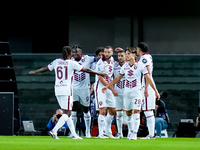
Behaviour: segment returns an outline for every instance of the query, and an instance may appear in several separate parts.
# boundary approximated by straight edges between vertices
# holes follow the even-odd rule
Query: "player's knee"
[[[100,114],[105,116],[107,114],[105,106],[104,108],[100,108],[99,111]]]
[[[132,110],[128,110],[130,111],[126,111],[127,116],[131,116],[133,112]]]

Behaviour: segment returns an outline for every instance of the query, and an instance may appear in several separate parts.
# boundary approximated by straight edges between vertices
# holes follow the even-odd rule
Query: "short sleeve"
[[[145,65],[141,65],[142,69],[141,71],[144,75],[148,74],[148,71],[146,66]]]
[[[125,66],[124,64],[121,68],[119,73],[124,76],[125,72],[124,71],[124,66]]]
[[[79,71],[81,71],[84,67],[76,62],[74,61],[70,61],[74,64],[71,65],[73,65],[73,69]]]
[[[143,57],[142,60],[142,62],[146,67],[150,65],[150,59]]]
[[[102,63],[101,58],[97,63],[95,71],[100,72],[104,72],[105,70],[103,62]]]
[[[55,68],[54,67],[55,61],[52,62],[47,66],[50,72],[51,71]]]
[[[95,62],[95,57],[93,56],[88,56],[89,62],[91,63]]]

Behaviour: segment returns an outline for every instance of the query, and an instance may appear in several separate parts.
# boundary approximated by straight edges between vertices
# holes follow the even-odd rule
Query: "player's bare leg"
[[[107,115],[105,119],[105,134],[104,135],[109,137],[110,138],[115,138],[112,134],[111,127],[111,123],[112,125],[113,118],[115,114],[115,108],[109,107],[108,106],[108,111]]]
[[[119,110],[116,110],[117,118],[116,116],[117,123],[118,133],[116,137],[117,138],[123,138],[122,128],[123,118],[123,109]]]
[[[105,123],[105,116],[107,112],[105,111],[107,111],[106,107],[101,107],[103,108],[99,108],[98,124],[99,134],[98,138],[109,138],[103,135],[104,132],[102,131],[104,131]]]
[[[89,107],[83,106],[83,108],[84,120],[86,128],[85,135],[86,133],[86,138],[91,138],[90,128],[91,122],[91,116],[89,111]]]

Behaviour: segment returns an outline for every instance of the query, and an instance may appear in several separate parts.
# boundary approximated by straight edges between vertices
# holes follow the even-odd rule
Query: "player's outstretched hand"
[[[30,71],[29,74],[36,74],[36,72],[34,71]]]
[[[158,101],[159,99],[160,101],[160,95],[157,91],[155,94]]]
[[[124,49],[121,48],[119,47],[114,50],[117,52],[118,52]]]
[[[102,94],[103,92],[104,94],[107,89],[107,87],[103,87],[102,90]]]

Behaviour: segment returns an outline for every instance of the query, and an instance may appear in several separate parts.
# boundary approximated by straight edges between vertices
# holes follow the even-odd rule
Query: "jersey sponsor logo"
[[[129,76],[132,76],[133,75],[133,71],[131,70],[129,70],[128,73]]]
[[[121,68],[119,66],[118,68],[114,68],[114,70],[120,70]]]
[[[147,59],[144,58],[142,61],[145,65],[147,63]]]
[[[109,72],[113,71],[112,70],[112,66],[109,67]]]

